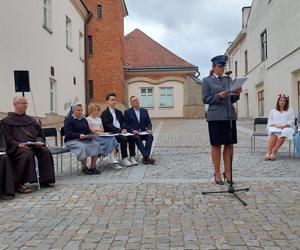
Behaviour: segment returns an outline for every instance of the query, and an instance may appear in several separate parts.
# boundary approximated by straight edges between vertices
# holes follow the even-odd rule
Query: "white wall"
[[[153,88],[154,94],[154,108],[148,108],[149,115],[153,118],[168,118],[183,117],[184,93],[183,82],[173,79],[174,80],[169,79],[163,80],[163,79],[158,82],[150,79],[131,79],[128,85],[128,98],[133,95],[137,96],[140,100],[140,88],[145,87],[149,87]],[[174,87],[174,95],[173,99],[174,103],[174,108],[159,108],[160,100],[160,87]]]
[[[246,117],[246,104],[245,93],[248,93],[249,99],[249,117],[255,117],[258,115],[257,92],[256,86],[263,82],[265,99],[264,102],[265,117],[269,114],[270,109],[274,108],[278,93],[284,93],[290,96],[291,106],[298,113],[298,104],[296,87],[297,81],[300,81],[300,74],[298,73],[300,69],[300,29],[298,28],[300,21],[300,0],[278,1],[264,1],[254,0],[248,21],[246,37],[239,42],[234,50],[230,50],[231,70],[234,70],[234,61],[238,60],[238,77],[245,76],[249,78],[244,86],[239,103],[239,117]],[[267,41],[268,57],[266,61],[261,62],[261,47],[260,34],[266,29],[267,31]],[[244,67],[244,51],[248,50],[248,74],[245,74]]]
[[[79,57],[79,30],[84,35],[84,20],[70,0],[52,0],[52,27],[53,33],[51,34],[43,28],[43,1],[31,0],[22,1],[18,0],[11,0],[2,2],[0,10],[0,26],[1,34],[0,53],[1,57],[0,66],[1,71],[0,78],[1,89],[6,89],[0,92],[0,112],[7,112],[12,110],[12,100],[15,95],[14,79],[13,70],[29,70],[30,78],[30,84],[34,98],[38,117],[43,117],[50,111],[50,99],[49,95],[50,89],[50,66],[55,67],[55,74],[54,78],[57,83],[57,114],[62,116],[66,114],[67,110],[65,109],[66,103],[70,102],[76,99],[83,103],[85,102],[84,73],[84,64]],[[65,29],[66,14],[72,21],[72,41],[73,53],[66,48]],[[34,115],[32,101],[30,92],[25,94],[30,104],[28,111],[29,115]],[[73,86],[73,77],[76,77],[77,84]]]

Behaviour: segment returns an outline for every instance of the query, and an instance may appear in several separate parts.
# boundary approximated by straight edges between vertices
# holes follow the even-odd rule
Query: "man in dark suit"
[[[130,96],[130,102],[132,107],[125,111],[124,113],[128,132],[133,133],[135,142],[143,157],[142,162],[145,164],[154,164],[155,160],[150,157],[151,149],[153,140],[152,129],[152,124],[147,110],[143,108],[140,108],[140,104],[138,98],[135,96]],[[147,141],[144,146],[143,141]]]
[[[126,125],[125,120],[123,113],[119,110],[115,108],[116,104],[116,95],[113,93],[111,93],[106,96],[106,100],[109,106],[102,112],[101,116],[103,127],[105,132],[118,133],[122,133],[116,136],[117,141],[121,144],[121,152],[122,158],[121,165],[128,167],[133,165],[137,165],[135,158],[135,142],[133,136],[129,136],[121,135],[127,133]],[[128,159],[127,142],[129,145],[130,159]]]

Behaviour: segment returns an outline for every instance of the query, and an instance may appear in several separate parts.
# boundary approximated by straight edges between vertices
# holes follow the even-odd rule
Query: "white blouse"
[[[294,123],[295,117],[294,112],[291,108],[286,111],[281,112],[276,109],[272,109],[269,114],[267,126],[267,128],[266,128],[269,134],[273,133],[277,135],[279,137],[286,137],[290,140],[293,139],[294,129]],[[282,129],[281,132],[276,132],[270,131],[270,128],[272,124],[287,125],[289,125],[289,127]]]
[[[90,127],[95,129],[99,129],[103,128],[103,126],[101,118],[99,117],[94,118],[90,116],[86,117],[86,118]]]

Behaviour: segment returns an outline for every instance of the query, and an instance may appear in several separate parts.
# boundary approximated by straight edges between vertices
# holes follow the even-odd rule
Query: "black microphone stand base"
[[[233,184],[230,184],[230,185],[227,191],[218,191],[206,192],[202,192],[203,195],[212,194],[225,193],[229,193],[233,195],[234,195],[234,197],[238,199],[244,206],[247,206],[247,203],[244,201],[236,194],[237,192],[246,191],[246,192],[249,191],[249,188],[237,189],[234,188]]]

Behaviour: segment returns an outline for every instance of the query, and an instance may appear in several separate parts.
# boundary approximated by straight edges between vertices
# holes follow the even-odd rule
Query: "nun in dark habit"
[[[16,187],[20,193],[27,193],[32,192],[30,188],[25,186],[26,183],[36,183],[39,175],[39,182],[41,186],[53,187],[55,183],[55,177],[53,157],[49,149],[45,145],[46,141],[40,126],[36,121],[36,120],[26,114],[28,103],[26,97],[15,97],[13,103],[15,110],[14,112],[9,112],[7,117],[3,118],[3,125],[7,140],[7,154],[11,162]],[[44,143],[44,145],[28,145],[28,142],[37,142]],[[36,166],[38,166],[38,171],[36,171]]]
[[[6,154],[6,141],[2,126],[2,121],[0,121],[0,199],[4,199],[13,198],[15,194],[14,180],[13,178],[11,166],[10,162],[7,155]]]

